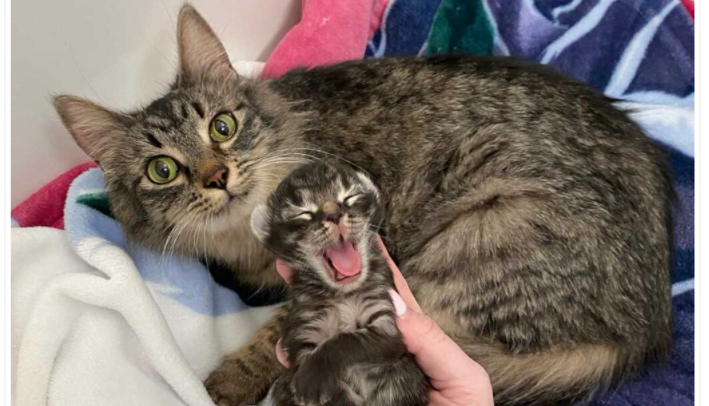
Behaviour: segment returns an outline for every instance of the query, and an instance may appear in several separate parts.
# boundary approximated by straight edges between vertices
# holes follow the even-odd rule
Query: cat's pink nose
[[[209,171],[207,171],[208,175],[203,179],[203,185],[205,188],[209,188],[226,189],[228,178],[228,169],[225,167],[220,165],[213,168]]]

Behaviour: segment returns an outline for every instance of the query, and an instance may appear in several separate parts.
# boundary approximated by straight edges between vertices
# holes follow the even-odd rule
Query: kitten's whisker
[[[367,222],[366,225],[370,228],[376,229],[377,231],[382,230],[385,228],[382,226],[380,226]]]

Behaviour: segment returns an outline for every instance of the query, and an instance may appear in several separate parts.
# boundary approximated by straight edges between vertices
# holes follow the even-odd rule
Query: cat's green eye
[[[179,168],[177,163],[173,158],[166,156],[161,156],[152,159],[148,164],[147,171],[148,178],[153,182],[157,184],[165,184],[170,182],[177,177]]]
[[[235,134],[237,127],[237,121],[231,113],[221,113],[215,117],[210,126],[210,135],[213,140],[217,142],[223,142],[228,140]]]

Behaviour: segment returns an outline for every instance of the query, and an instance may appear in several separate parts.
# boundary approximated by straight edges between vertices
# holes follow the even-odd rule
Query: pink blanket
[[[97,166],[92,162],[88,162],[77,166],[54,179],[21,203],[11,211],[11,218],[21,227],[43,226],[64,229],[63,211],[68,190],[70,185],[76,177],[88,169]]]
[[[296,67],[311,67],[330,64],[355,59],[361,59],[364,55],[367,41],[372,37],[380,25],[388,0],[349,0],[345,2],[334,2],[330,0],[302,0],[302,20],[289,31],[270,56],[262,73],[262,78],[277,77]]]

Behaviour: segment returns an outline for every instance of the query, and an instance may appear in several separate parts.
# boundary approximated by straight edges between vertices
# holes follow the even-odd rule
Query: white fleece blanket
[[[11,355],[12,397],[14,406],[83,406],[170,405],[213,406],[202,382],[224,357],[245,343],[257,328],[270,318],[275,307],[249,308],[235,293],[216,284],[203,264],[195,260],[177,256],[167,257],[126,242],[119,223],[100,210],[104,198],[102,173],[93,168],[76,179],[70,189],[65,210],[66,231],[46,228],[14,228],[11,232],[12,277],[11,294],[12,350]]]

